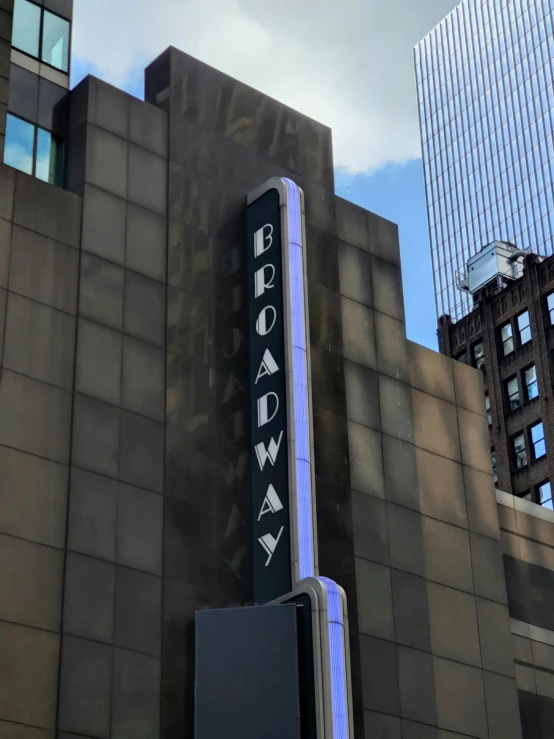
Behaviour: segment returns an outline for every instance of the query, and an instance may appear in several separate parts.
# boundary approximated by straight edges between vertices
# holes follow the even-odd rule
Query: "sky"
[[[122,0],[74,0],[72,85],[89,72],[142,98],[143,68],[171,44],[332,128],[337,194],[399,224],[408,334],[410,339],[437,349],[435,311],[413,62],[413,46],[456,5],[457,0],[255,0]]]

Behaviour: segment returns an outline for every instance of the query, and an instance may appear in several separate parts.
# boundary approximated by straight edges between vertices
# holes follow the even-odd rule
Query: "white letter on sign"
[[[255,297],[257,298],[264,294],[266,289],[270,289],[274,287],[273,282],[276,270],[274,265],[267,264],[255,272],[254,278],[255,280]],[[270,273],[269,279],[266,280],[266,270]]]
[[[271,224],[267,224],[254,233],[254,241],[255,257],[258,257],[270,248],[273,243],[273,227]]]
[[[267,568],[274,554],[284,529],[282,525],[276,538],[271,534],[267,534],[259,538],[260,543],[268,555],[269,555],[265,565]]]
[[[281,430],[277,443],[272,437],[267,449],[266,448],[263,442],[258,443],[255,447],[256,456],[261,470],[263,470],[266,462],[269,458],[271,465],[275,464],[279,451],[282,439],[283,433]]]
[[[265,497],[257,520],[260,521],[261,517],[267,513],[275,513],[283,510],[283,506],[275,490],[274,486],[270,484]]]
[[[259,368],[255,384],[257,384],[258,380],[267,375],[272,375],[276,373],[279,369],[279,368],[269,349],[266,349],[263,356],[262,361]]]
[[[256,322],[256,330],[259,335],[264,336],[270,333],[275,325],[277,318],[276,309],[272,306],[266,306],[261,311]]]
[[[279,409],[279,398],[275,392],[270,392],[257,400],[258,418],[258,428],[262,427],[274,419]],[[273,412],[270,412],[269,407],[269,400],[271,397],[275,399],[275,406]]]

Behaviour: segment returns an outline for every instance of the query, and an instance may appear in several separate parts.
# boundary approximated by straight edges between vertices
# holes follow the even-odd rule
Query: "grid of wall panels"
[[[416,46],[415,59],[437,314],[449,314],[456,320],[470,309],[470,300],[455,287],[469,257],[496,239],[514,243],[519,247],[544,255],[553,254],[554,216],[554,35],[553,30],[554,0],[464,0]]]

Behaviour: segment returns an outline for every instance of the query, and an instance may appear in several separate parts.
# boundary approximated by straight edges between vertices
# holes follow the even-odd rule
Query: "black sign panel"
[[[251,448],[253,498],[254,596],[257,603],[264,603],[283,595],[291,590],[291,564],[288,471],[288,451],[286,378],[281,226],[278,190],[270,190],[247,208],[247,258],[249,285],[250,392],[251,404]]]

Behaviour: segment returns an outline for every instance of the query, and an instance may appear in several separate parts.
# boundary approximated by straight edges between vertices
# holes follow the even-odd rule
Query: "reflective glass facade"
[[[554,0],[464,0],[416,46],[415,59],[437,314],[449,314],[457,320],[471,308],[471,300],[456,288],[458,274],[464,270],[468,258],[487,244],[497,239],[514,243],[519,247],[544,255],[553,254],[554,218],[554,149],[553,132],[554,110]]]

